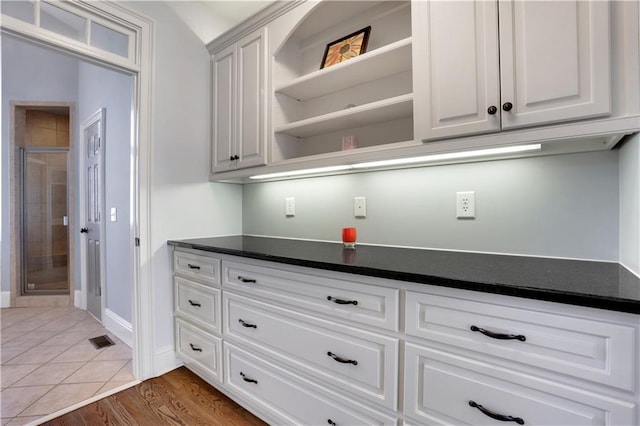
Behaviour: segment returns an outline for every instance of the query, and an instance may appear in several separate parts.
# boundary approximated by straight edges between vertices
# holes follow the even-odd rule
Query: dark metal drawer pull
[[[190,299],[188,301],[191,306],[197,307],[201,307],[201,304],[197,302],[195,302]]]
[[[356,365],[359,363],[355,360],[348,360],[340,357],[336,355],[331,352],[327,352],[327,355],[331,357],[336,361],[340,363],[347,363],[355,365]]]
[[[483,407],[482,405],[478,404],[472,400],[467,403],[472,407],[476,408],[480,411],[487,416],[500,421],[512,421],[518,423],[520,426],[526,424],[522,418],[504,415],[498,414],[491,411]]]
[[[328,419],[327,422],[329,425],[333,426],[337,426],[336,424],[332,419]]]
[[[256,281],[255,279],[247,278],[240,276],[239,276],[236,278],[242,282],[247,283],[256,283]]]
[[[526,341],[526,337],[524,335],[506,334],[494,333],[478,327],[473,324],[469,329],[474,332],[479,332],[491,338],[503,340],[518,340],[523,342]]]
[[[349,304],[358,305],[358,301],[356,300],[352,300],[352,301],[340,299],[331,296],[327,296],[327,300],[332,301],[337,304],[341,304],[344,305]]]
[[[187,264],[187,265],[190,269],[199,270],[201,269],[201,267],[197,265],[191,264]]]
[[[245,382],[253,383],[257,384],[258,382],[257,380],[248,378],[246,376],[243,372],[238,373],[240,374]]]
[[[191,343],[189,343],[190,346],[193,351],[199,352],[203,352],[204,351],[200,348]]]
[[[248,323],[241,319],[239,319],[239,321],[242,325],[243,327],[252,328],[257,328],[257,325]]]

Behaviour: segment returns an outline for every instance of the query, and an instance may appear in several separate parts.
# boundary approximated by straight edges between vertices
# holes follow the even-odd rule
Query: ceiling
[[[267,6],[274,2],[274,0],[206,0],[202,1],[182,0],[173,0],[165,2],[183,22],[184,21],[205,44],[208,43],[217,37]]]

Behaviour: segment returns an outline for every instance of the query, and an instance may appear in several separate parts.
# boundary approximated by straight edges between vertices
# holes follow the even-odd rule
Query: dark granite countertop
[[[355,250],[344,249],[340,243],[318,242],[288,239],[244,236],[229,236],[168,241],[168,245],[287,264],[425,284],[507,295],[640,314],[640,279],[618,263],[568,260],[534,257],[485,254],[363,245],[358,245]]]

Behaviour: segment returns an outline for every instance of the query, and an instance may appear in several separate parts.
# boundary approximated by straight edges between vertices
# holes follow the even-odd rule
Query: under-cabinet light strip
[[[509,154],[522,152],[541,151],[541,144],[530,144],[526,145],[493,148],[449,153],[426,155],[428,156],[413,157],[360,163],[349,165],[344,165],[307,169],[274,173],[251,176],[250,178],[255,180],[297,176],[327,173],[357,169],[374,168],[434,162],[459,159]]]

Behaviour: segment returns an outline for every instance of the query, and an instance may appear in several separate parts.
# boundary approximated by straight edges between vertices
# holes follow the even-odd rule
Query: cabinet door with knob
[[[262,28],[218,52],[214,53],[212,60],[212,107],[213,111],[212,126],[212,147],[211,172],[218,172],[266,164],[266,89],[267,83],[266,28]]]
[[[609,3],[596,1],[573,2],[565,1],[462,1],[458,2],[413,2],[414,52],[414,91],[415,135],[423,141],[494,132],[516,128],[598,117],[610,114],[611,79],[610,68]]]

